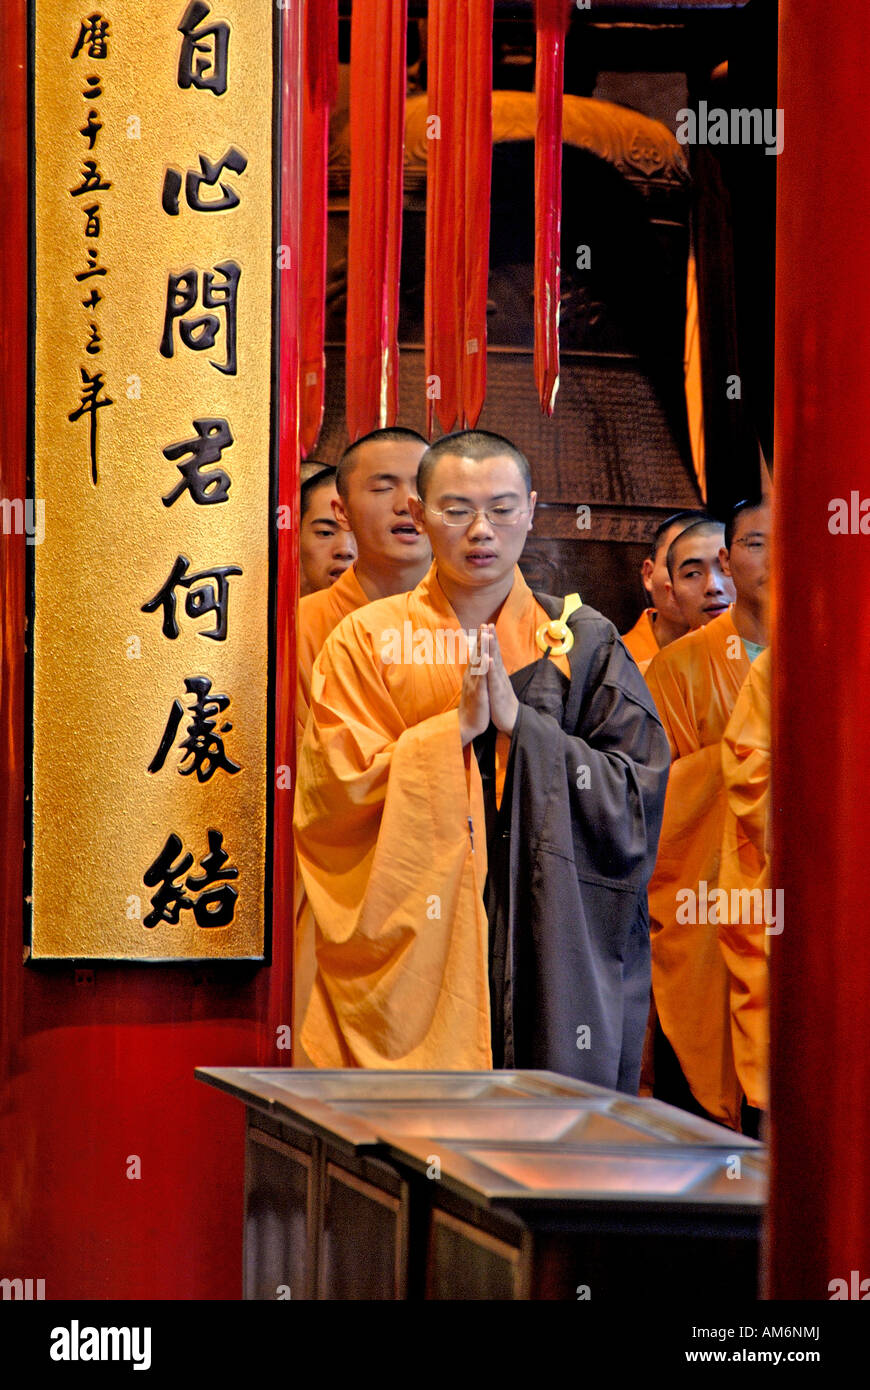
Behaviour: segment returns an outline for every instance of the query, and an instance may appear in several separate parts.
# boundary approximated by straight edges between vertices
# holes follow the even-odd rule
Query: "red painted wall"
[[[0,1277],[44,1278],[46,1299],[229,1299],[241,1295],[243,1159],[242,1107],[193,1080],[194,1065],[276,1065],[288,1058],[274,1047],[276,1024],[289,1021],[289,930],[292,919],[292,861],[288,853],[291,792],[275,796],[275,963],[271,969],[246,966],[93,966],[91,983],[77,983],[73,965],[36,969],[21,965],[24,705],[24,537],[0,535]],[[27,271],[26,0],[3,0],[0,11],[3,80],[0,86],[0,185],[7,191],[0,226],[0,262],[3,266],[3,310],[0,319],[0,497],[25,497],[27,358]],[[278,725],[292,731],[293,617],[297,584],[297,536],[287,529],[279,535]],[[295,496],[297,474],[295,392],[282,392],[280,500]],[[290,31],[296,19],[284,13],[290,65],[285,67],[285,139],[294,148],[297,36]],[[282,371],[285,380],[296,350],[294,285],[289,276],[282,285]],[[282,240],[292,242],[298,160],[291,160],[292,185],[286,184]],[[287,738],[276,736],[276,763],[291,761]],[[141,1179],[126,1177],[130,1155],[141,1158]]]

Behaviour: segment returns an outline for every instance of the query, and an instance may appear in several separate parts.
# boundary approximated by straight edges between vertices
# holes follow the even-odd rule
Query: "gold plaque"
[[[270,869],[274,454],[273,391],[277,85],[273,78],[278,10],[272,0],[111,0],[101,9],[67,0],[36,0],[33,9],[33,516],[44,520],[31,538],[32,697],[31,958],[263,959],[267,941]]]

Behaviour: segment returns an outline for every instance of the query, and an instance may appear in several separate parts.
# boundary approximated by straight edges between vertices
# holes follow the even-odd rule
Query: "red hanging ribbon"
[[[443,431],[476,424],[484,402],[486,382],[486,308],[488,281],[492,130],[492,42],[493,0],[430,0],[428,36],[428,133],[425,319],[427,398],[427,429],[431,437],[436,414]]]
[[[464,285],[460,278],[460,248],[464,242],[461,220],[465,204],[456,187],[459,160],[457,156],[462,133],[461,116],[457,111],[458,36],[462,31],[460,11],[464,0],[430,0],[428,11],[428,113],[427,206],[424,319],[428,434],[431,438],[436,414],[444,432],[452,431],[458,415],[462,365],[457,351],[461,336],[458,312]]]
[[[492,54],[493,0],[466,0],[468,23],[466,52],[465,155],[464,205],[465,209],[465,311],[463,353],[462,419],[466,428],[475,428],[484,403],[486,387],[487,316],[492,152]]]
[[[552,415],[559,382],[559,338],[561,195],[563,91],[565,39],[572,9],[571,0],[535,0],[536,42],[536,104],[537,116],[535,158],[535,338],[534,357],[535,379],[543,413]]]
[[[322,423],[324,407],[324,336],[327,233],[327,182],[329,115],[337,93],[338,43],[338,0],[307,0],[305,8],[305,76],[302,112],[302,205],[305,210],[301,234],[300,400],[300,446],[303,458],[315,449]]]
[[[348,437],[352,440],[375,428],[395,424],[398,408],[398,349],[397,332],[401,244],[406,60],[407,0],[354,0],[351,24],[350,139],[351,157],[346,355],[346,401]]]

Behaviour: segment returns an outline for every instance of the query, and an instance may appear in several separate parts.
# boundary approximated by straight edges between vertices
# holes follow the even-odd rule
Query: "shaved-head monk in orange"
[[[641,581],[653,604],[645,608],[635,624],[621,639],[643,672],[657,651],[688,632],[689,626],[677,604],[670,586],[666,558],[671,542],[690,525],[708,516],[702,510],[682,510],[666,518],[655,531],[648,556],[644,560],[641,569]]]
[[[308,1057],[322,1067],[436,1068],[547,1067],[636,1094],[649,991],[646,886],[653,862],[669,759],[667,743],[648,690],[611,624],[578,599],[531,594],[517,566],[536,505],[526,458],[509,441],[481,430],[439,439],[421,459],[412,516],[431,538],[435,562],[413,591],[377,601],[351,614],[331,633],[313,667],[310,714],[300,755],[294,828],[299,862],[317,925],[317,973],[300,1039]]]
[[[658,857],[649,891],[653,990],[658,1019],[654,1062],[656,1096],[739,1128],[742,1093],[735,1069],[731,1035],[729,980],[715,922],[709,922],[707,899],[718,887],[726,799],[722,771],[722,736],[757,647],[759,589],[755,564],[743,560],[747,537],[769,536],[769,506],[762,500],[737,506],[711,558],[716,539],[707,522],[688,529],[671,544],[668,560],[674,590],[688,618],[700,625],[653,657],[645,675],[669,739],[673,758]],[[721,609],[732,581],[736,587],[735,605]]]
[[[652,574],[665,618],[665,626],[659,620],[653,629],[657,638],[667,637],[647,659],[638,661],[644,675],[657,651],[707,623],[726,610],[735,595],[733,583],[724,571],[720,554],[725,530],[724,524],[705,513],[684,514],[688,519],[678,526],[664,522],[657,562]],[[652,999],[641,1083],[641,1094],[650,1095],[654,1093],[655,1044],[658,1037],[660,1053],[663,1045]],[[665,1058],[665,1070],[671,1057]]]
[[[711,519],[704,519],[691,524],[671,542],[667,552],[666,563],[668,575],[666,589],[686,623],[688,631],[694,631],[724,613],[735,599],[735,586],[723,563],[724,523]]]
[[[413,588],[431,564],[431,547],[422,529],[414,524],[409,508],[409,498],[415,494],[417,468],[427,443],[415,430],[398,427],[371,432],[345,449],[336,476],[337,497],[332,509],[341,532],[356,542],[356,561],[327,588],[302,598],[298,606],[296,724],[298,749],[303,736],[308,713],[312,666],[325,640],[343,618],[372,600]],[[293,976],[294,1024],[292,1031],[294,1062],[304,1063],[305,1057],[298,1044],[298,1020],[306,1008],[314,972],[314,929],[302,882],[297,870],[295,897],[296,939]]]
[[[327,636],[344,616],[374,599],[413,588],[431,564],[431,550],[427,538],[414,524],[408,509],[408,498],[415,493],[417,468],[427,443],[415,430],[397,427],[372,432],[349,446],[342,456],[335,479],[338,496],[332,511],[343,534],[353,534],[357,552],[355,562],[327,588],[299,600],[297,628],[297,738],[301,739],[307,717],[311,667]]]
[[[333,501],[339,500],[335,485],[336,468],[320,463],[303,465],[307,475],[302,481],[300,491],[299,526],[300,562],[300,595],[305,596],[327,588],[338,579],[356,558],[356,546],[352,535],[339,525],[333,509]]]

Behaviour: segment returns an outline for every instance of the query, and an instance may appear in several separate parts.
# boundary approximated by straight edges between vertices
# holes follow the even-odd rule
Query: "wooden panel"
[[[322,1217],[318,1263],[318,1299],[396,1300],[406,1298],[408,1241],[408,1195],[406,1183],[398,1183],[398,1196],[353,1174],[346,1169],[327,1161],[324,1175]],[[392,1187],[396,1185],[395,1174],[384,1165],[367,1164],[368,1171],[375,1174],[381,1169]]]
[[[520,1246],[512,1246],[446,1212],[434,1209],[431,1220],[426,1288],[426,1298],[430,1300],[514,1300],[526,1297],[528,1260]]]
[[[273,1300],[281,1298],[311,1298],[314,1281],[312,1256],[314,1248],[315,1157],[251,1126],[248,1131],[246,1165],[244,1275],[244,1298],[250,1300]]]

